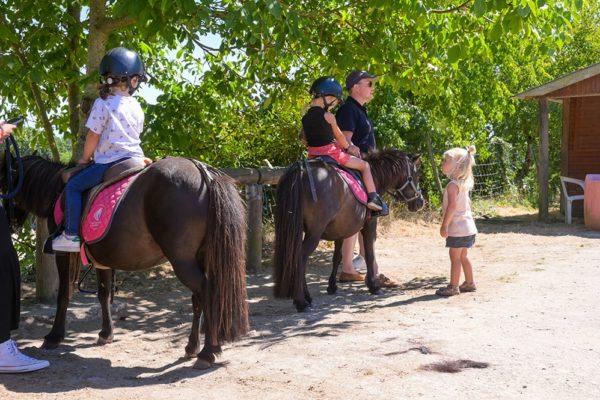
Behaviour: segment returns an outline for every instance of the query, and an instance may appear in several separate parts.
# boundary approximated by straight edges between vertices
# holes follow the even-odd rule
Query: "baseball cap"
[[[351,88],[361,80],[364,79],[372,79],[374,80],[378,78],[378,76],[369,74],[367,71],[360,70],[357,70],[353,71],[347,76],[346,81],[346,87],[348,90]]]

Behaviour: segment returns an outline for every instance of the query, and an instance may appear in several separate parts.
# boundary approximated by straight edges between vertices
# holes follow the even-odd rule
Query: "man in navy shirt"
[[[358,70],[350,73],[346,79],[346,85],[349,95],[344,104],[337,110],[336,117],[338,125],[349,142],[353,144],[348,150],[352,155],[361,156],[376,148],[376,143],[373,128],[364,105],[373,99],[375,88],[375,81],[379,78],[367,72]],[[342,248],[342,270],[340,274],[340,281],[364,281],[364,276],[356,271],[354,264],[360,268],[364,263],[364,248],[361,237],[360,243],[361,253],[353,262],[352,258],[355,245],[359,234],[345,239]],[[397,286],[397,283],[378,272],[378,266],[375,260],[374,273],[379,279],[381,286],[388,287]]]

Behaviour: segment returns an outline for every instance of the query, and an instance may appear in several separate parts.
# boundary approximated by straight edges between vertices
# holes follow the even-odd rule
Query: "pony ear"
[[[420,165],[421,161],[421,154],[417,154],[419,153],[415,154],[412,154],[411,157],[411,161],[416,165]]]
[[[38,150],[37,149],[33,151],[32,156],[37,156],[38,154]]]

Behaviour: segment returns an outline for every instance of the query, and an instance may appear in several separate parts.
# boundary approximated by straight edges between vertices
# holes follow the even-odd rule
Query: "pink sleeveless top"
[[[458,186],[459,190],[457,197],[456,210],[448,228],[448,235],[454,237],[463,237],[473,235],[477,233],[477,229],[474,222],[471,211],[471,201],[469,195],[469,191],[461,190],[457,181],[453,180],[447,185],[454,184]],[[448,204],[447,186],[443,194],[443,212],[445,212]]]

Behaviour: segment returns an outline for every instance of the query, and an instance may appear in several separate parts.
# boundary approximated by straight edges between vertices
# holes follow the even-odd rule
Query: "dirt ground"
[[[397,220],[381,228],[376,251],[381,270],[402,282],[402,287],[371,296],[362,284],[341,284],[338,293],[332,296],[325,294],[332,250],[325,244],[312,256],[308,279],[315,304],[311,313],[298,314],[290,301],[273,299],[270,269],[248,277],[252,332],[240,341],[226,345],[218,366],[204,371],[192,369],[193,360],[181,359],[189,332],[191,315],[190,294],[164,266],[139,274],[117,273],[120,289],[114,301],[115,342],[102,348],[95,344],[100,325],[99,310],[93,295],[77,293],[69,309],[67,341],[55,351],[40,350],[41,339],[49,330],[55,308],[33,304],[30,292],[25,298],[21,328],[15,338],[27,353],[50,361],[51,367],[36,373],[0,376],[0,399],[301,399],[363,399],[371,397],[410,399],[593,399],[600,394],[600,347],[597,340],[600,329],[600,232],[586,230],[580,221],[570,227],[560,222],[539,224],[529,215],[478,221],[479,232],[476,247],[470,252],[479,291],[448,298],[435,297],[434,289],[447,283],[450,263],[436,223]],[[465,359],[489,364],[488,368],[466,368],[455,374],[426,369],[430,364]]]

